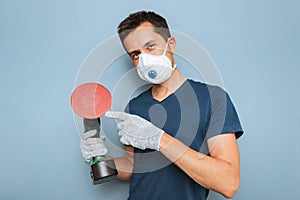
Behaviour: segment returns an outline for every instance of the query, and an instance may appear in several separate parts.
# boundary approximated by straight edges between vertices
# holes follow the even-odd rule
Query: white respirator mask
[[[137,72],[140,78],[150,83],[155,84],[159,84],[164,82],[171,76],[172,72],[176,67],[176,63],[173,68],[170,60],[166,55],[165,56],[168,45],[168,39],[166,46],[162,55],[158,56],[145,53],[140,53],[139,56],[139,62],[137,68],[136,66]]]

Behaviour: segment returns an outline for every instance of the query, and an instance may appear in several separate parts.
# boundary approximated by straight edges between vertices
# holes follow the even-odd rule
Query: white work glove
[[[80,143],[81,152],[83,157],[85,161],[87,161],[91,160],[91,158],[102,155],[106,155],[108,151],[105,145],[104,144],[105,135],[100,131],[100,137],[94,138],[93,135],[94,137],[97,133],[97,131],[95,130],[91,130],[84,133]]]
[[[152,149],[159,151],[159,146],[162,134],[164,133],[164,131],[158,128],[148,121],[136,115],[129,114],[124,112],[117,112],[109,111],[104,115],[108,117],[121,120],[123,120],[117,124],[117,126],[120,138],[121,143],[127,145],[132,145],[132,146],[143,150],[147,148]]]

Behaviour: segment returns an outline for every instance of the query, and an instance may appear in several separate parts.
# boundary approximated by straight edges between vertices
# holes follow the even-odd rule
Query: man
[[[181,74],[176,65],[174,58],[176,43],[175,38],[171,36],[165,19],[153,12],[140,11],[130,15],[118,26],[118,32],[122,43],[126,51],[132,60],[140,78],[154,84],[151,88],[130,101],[125,112],[107,112],[105,116],[120,120],[117,125],[121,143],[125,144],[126,156],[122,158],[114,158],[118,172],[118,178],[125,180],[131,180],[130,185],[129,200],[136,200],[149,199],[153,200],[162,199],[206,199],[209,190],[213,190],[228,198],[232,198],[239,188],[240,176],[240,166],[238,145],[236,139],[241,136],[243,132],[235,109],[227,93],[218,87],[187,79]],[[99,155],[99,152],[107,152],[101,140],[91,146],[88,138],[82,141],[81,149],[85,159]]]

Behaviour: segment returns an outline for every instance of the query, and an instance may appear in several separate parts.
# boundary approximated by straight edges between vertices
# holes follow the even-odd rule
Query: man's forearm
[[[215,191],[220,193],[228,198],[232,197],[236,192],[239,186],[239,166],[232,165],[231,163],[221,159],[211,157],[200,153],[190,148],[178,140],[168,134],[164,133],[161,139],[160,146],[160,151],[164,155],[181,169],[189,176],[195,181],[204,187]]]
[[[129,146],[125,146],[124,149],[126,151],[126,155],[124,157],[118,158],[114,158],[115,164],[118,172],[118,176],[117,177],[122,180],[130,180],[131,178],[134,162],[134,157],[133,159],[134,152],[133,147]]]
[[[133,166],[131,162],[125,157],[120,157],[122,158],[114,158],[114,160],[118,173],[117,178],[121,180],[130,180],[131,178]]]

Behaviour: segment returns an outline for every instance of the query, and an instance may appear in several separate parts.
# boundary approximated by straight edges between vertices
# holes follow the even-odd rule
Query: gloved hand
[[[132,115],[124,112],[117,112],[109,111],[104,115],[110,118],[119,119],[123,121],[117,124],[117,126],[119,133],[121,143],[125,144],[126,145],[131,145],[135,147],[140,149],[144,149],[148,148],[153,149],[159,151],[159,146],[162,134],[164,133],[164,131],[158,128],[148,121],[136,115]]]
[[[82,139],[81,138],[80,146],[82,155],[85,161],[87,161],[94,157],[107,154],[108,151],[105,145],[104,144],[104,135],[100,130],[100,138],[93,138],[97,133],[97,131],[95,130],[92,130],[85,132]]]

